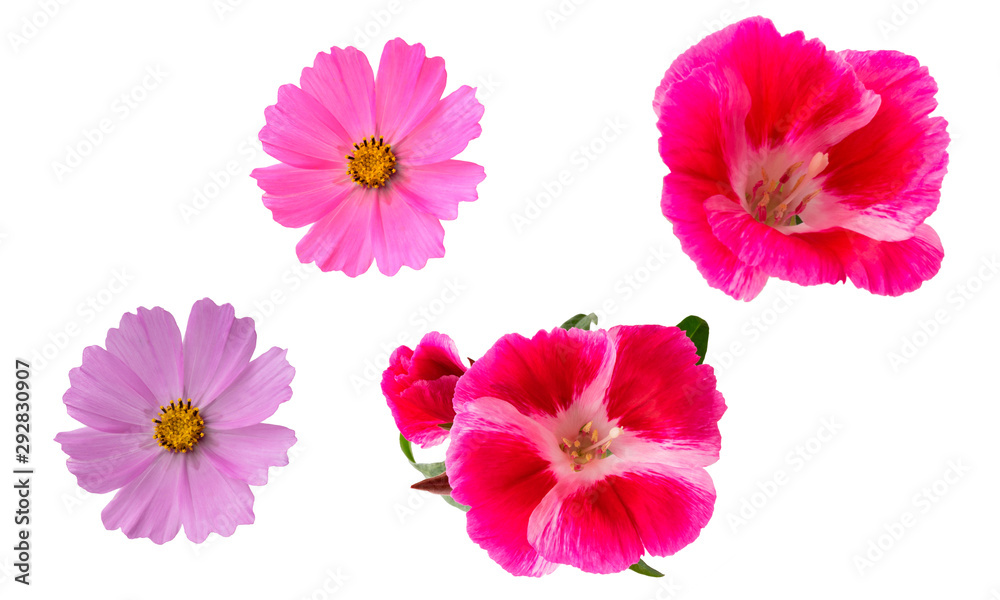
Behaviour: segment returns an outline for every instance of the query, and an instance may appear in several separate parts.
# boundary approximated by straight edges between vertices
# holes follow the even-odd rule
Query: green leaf
[[[562,324],[560,327],[567,330],[574,328],[589,330],[592,324],[597,324],[598,318],[595,313],[585,314],[580,313],[574,316]]]
[[[640,558],[639,562],[629,567],[629,569],[637,573],[650,577],[663,577],[664,574],[651,567]]]
[[[416,462],[412,451],[412,446],[410,442],[400,433],[399,440],[400,446],[402,451],[411,464]]]
[[[421,463],[411,462],[412,466],[426,477],[429,478],[438,476],[445,472],[445,462],[427,463]]]
[[[444,501],[453,506],[463,511],[468,512],[470,509],[470,507],[459,503],[453,499],[449,494],[444,496],[440,496],[444,499]]]
[[[685,331],[686,334],[696,346],[697,353],[700,359],[696,364],[702,364],[705,359],[707,350],[709,334],[709,327],[706,321],[696,316],[691,315],[683,320],[676,326]]]
[[[790,225],[797,225],[802,223],[803,222],[801,218],[797,215],[793,215],[792,219],[790,221]]]

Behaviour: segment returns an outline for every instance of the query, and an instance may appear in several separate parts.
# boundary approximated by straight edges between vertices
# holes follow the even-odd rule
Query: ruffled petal
[[[303,69],[300,82],[303,90],[325,107],[329,114],[341,124],[349,139],[349,146],[375,134],[375,89],[373,72],[366,56],[354,47],[344,49],[333,47],[329,53],[319,53],[316,57],[313,66]]]
[[[509,403],[525,415],[557,415],[588,394],[602,399],[606,389],[593,389],[592,385],[614,359],[613,350],[604,331],[565,330],[558,328],[550,332],[540,331],[530,340],[518,334],[508,334],[496,342],[485,355],[474,364],[459,381],[455,396],[456,410],[461,404],[481,398],[497,398]]]
[[[289,84],[279,87],[277,103],[265,109],[266,124],[258,134],[266,152],[281,161],[300,168],[317,169],[339,169],[345,166],[345,155],[354,142],[341,125],[319,102],[296,86]]]
[[[791,233],[787,234],[775,228],[757,221],[739,204],[721,196],[714,196],[704,205],[713,235],[745,263],[759,268],[769,275],[802,285],[843,282],[846,278],[843,266],[836,252],[822,243],[822,237]]]
[[[434,379],[448,375],[461,376],[466,370],[456,345],[450,336],[437,332],[430,332],[424,335],[408,359],[409,363],[407,372],[410,379],[415,380],[421,380]]]
[[[185,399],[190,399],[194,405],[203,409],[242,372],[246,369],[255,348],[256,336],[253,319],[249,318],[235,319],[233,306],[229,304],[217,305],[206,297],[193,305],[184,337],[184,359]]]
[[[930,226],[923,224],[918,226],[912,238],[897,242],[878,241],[856,233],[844,231],[822,234],[829,245],[837,251],[844,263],[847,276],[858,287],[880,295],[896,296],[915,290],[939,271],[944,254],[940,239]]]
[[[471,140],[477,138],[481,133],[479,122],[484,112],[484,107],[475,99],[475,89],[468,86],[462,86],[438,102],[431,112],[394,146],[400,164],[404,166],[423,165],[443,162],[459,154]]]
[[[609,477],[607,482],[624,505],[647,553],[654,556],[670,556],[696,539],[713,514],[716,495],[711,477],[702,469],[680,469],[659,465],[643,465],[633,471]]]
[[[83,424],[107,433],[121,433],[152,432],[151,420],[158,411],[161,401],[153,395],[144,382],[119,358],[97,345],[84,348],[82,365],[69,371],[70,387],[63,397],[69,415]]]
[[[216,468],[223,474],[251,485],[263,485],[267,483],[269,467],[288,465],[287,451],[297,440],[293,430],[277,425],[260,423],[255,425],[225,430],[209,429],[203,439],[198,445],[198,451],[203,452]]]
[[[69,458],[66,463],[69,471],[77,477],[78,484],[84,489],[93,493],[104,493],[115,490],[129,483],[148,468],[161,451],[157,443],[152,436],[152,431],[139,433],[107,433],[86,427],[71,431],[59,433],[55,438]]]
[[[853,133],[831,149],[824,187],[831,201],[810,206],[802,216],[803,220],[816,227],[844,227],[876,240],[899,241],[908,239],[916,229],[937,208],[942,180],[947,170],[949,136],[946,130],[947,122],[941,117],[927,117],[936,107],[937,84],[916,58],[894,51],[858,52],[845,51],[840,54],[852,65],[861,81],[882,99],[880,109],[871,122]]]
[[[376,122],[378,126],[378,134],[390,141],[404,138],[438,103],[446,85],[445,61],[439,57],[427,58],[424,46],[420,44],[409,45],[397,37],[386,44],[381,57],[375,84],[376,98]]]
[[[255,169],[251,174],[257,181],[259,186],[264,190],[263,203],[271,211],[275,221],[287,227],[302,227],[316,222],[337,208],[348,196],[353,189],[354,185],[346,173],[346,169],[333,171],[329,170],[301,169],[280,163],[268,167]]]
[[[323,271],[339,270],[351,277],[355,277],[368,270],[374,259],[370,234],[373,212],[379,201],[380,191],[372,190],[357,186],[339,206],[313,225],[298,244],[296,249],[299,260],[304,263],[314,262]]]
[[[102,512],[102,520],[108,531],[120,528],[129,539],[145,537],[157,544],[162,544],[176,537],[181,525],[181,499],[188,495],[188,486],[185,474],[185,462],[189,455],[161,452],[145,471],[119,490]]]
[[[371,241],[372,251],[380,272],[390,276],[395,275],[403,265],[416,269],[422,269],[430,258],[439,258],[444,256],[445,250],[443,242],[444,230],[439,219],[433,215],[418,211],[409,205],[394,188],[388,188],[384,193],[379,194],[371,220]]]
[[[161,403],[167,403],[180,397],[182,392],[183,372],[183,351],[180,331],[172,315],[160,307],[151,309],[139,308],[136,314],[128,313],[124,315],[118,328],[109,330],[106,340],[107,350],[119,359],[140,378],[155,398]]]
[[[551,445],[557,444],[554,436],[531,419],[517,412],[510,404],[497,400],[487,399],[465,404],[456,416],[446,460],[449,481],[453,488],[452,496],[455,500],[471,507],[467,515],[467,530],[472,540],[488,551],[490,557],[512,574],[538,576],[552,572],[557,565],[541,557],[527,540],[528,518],[545,495],[556,483],[555,475],[547,469],[549,462],[535,451],[539,439],[551,438]]]
[[[528,524],[528,540],[541,556],[552,562],[570,564],[590,573],[611,573],[621,571],[638,562],[644,553],[642,543],[628,510],[608,480],[604,479],[582,488],[567,482],[560,482],[548,492],[531,515]]]
[[[229,430],[257,424],[273,414],[280,404],[290,399],[292,392],[290,385],[296,371],[285,359],[287,351],[279,348],[272,348],[249,363],[248,367],[223,391],[207,406],[201,412],[206,424],[206,428]]]
[[[194,543],[203,543],[210,533],[217,533],[225,538],[233,534],[238,525],[253,523],[255,518],[253,511],[254,496],[246,483],[227,476],[220,472],[204,453],[195,452],[186,455],[185,470],[189,493],[182,496],[177,503],[187,537]]]
[[[439,219],[448,220],[458,218],[458,204],[463,201],[470,202],[478,199],[477,185],[485,179],[484,168],[474,163],[456,160],[449,160],[444,162],[410,167],[403,169],[394,176],[392,183],[395,192],[417,211],[427,213]]]
[[[654,325],[615,327],[608,331],[616,349],[617,356],[608,394],[607,405],[608,417],[624,428],[625,433],[614,441],[614,454],[624,461],[641,462],[653,461],[680,467],[698,467],[712,464],[718,459],[721,439],[717,423],[726,409],[725,401],[716,388],[716,380],[711,366],[696,364],[699,360],[695,346],[679,328]]]
[[[398,428],[406,439],[425,448],[439,444],[447,438],[449,432],[440,425],[452,423],[455,415],[452,401],[456,384],[460,378],[456,376],[445,376],[438,379],[426,381],[417,381],[398,395],[389,398],[389,405]]]
[[[769,278],[766,272],[741,260],[726,246],[715,237],[707,218],[704,203],[719,192],[718,185],[704,179],[675,173],[665,176],[661,206],[663,213],[672,223],[674,233],[679,239],[682,249],[695,263],[699,271],[712,287],[719,289],[735,299],[750,301],[760,293]]]

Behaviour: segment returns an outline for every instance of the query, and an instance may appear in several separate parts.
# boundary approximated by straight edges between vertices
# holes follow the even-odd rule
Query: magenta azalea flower
[[[454,500],[469,506],[467,529],[470,536],[504,568],[515,575],[544,575],[564,563],[595,574],[621,571],[638,562],[645,552],[657,556],[671,555],[694,540],[713,512],[716,491],[704,467],[717,461],[721,442],[717,422],[726,408],[711,367],[699,364],[695,346],[679,328],[648,325],[586,331],[579,329],[542,331],[530,339],[514,334],[503,337],[460,379],[455,396],[456,413],[446,464]]]
[[[426,58],[424,46],[395,39],[385,44],[376,79],[365,55],[353,47],[318,54],[312,68],[304,68],[299,87],[290,84],[279,87],[277,103],[265,111],[266,123],[259,135],[266,152],[282,163],[252,171],[264,193],[263,200],[277,222],[289,228],[313,224],[296,249],[302,263],[315,262],[323,271],[340,270],[353,277],[367,271],[374,259],[382,273],[393,276],[403,266],[421,269],[428,259],[444,256],[442,220],[456,219],[459,202],[477,200],[476,186],[486,177],[482,166],[452,159],[480,134],[483,106],[475,99],[475,89],[465,85],[443,98],[446,80],[444,61],[440,57]]]
[[[425,334],[414,350],[402,345],[391,354],[389,367],[384,371],[381,386],[399,430],[406,439],[426,448],[441,443],[448,435],[448,431],[440,426],[451,424],[455,415],[453,400],[456,384],[466,369],[450,336],[436,332]]]
[[[96,494],[119,490],[101,514],[107,530],[120,528],[130,538],[147,537],[159,545],[174,538],[182,525],[189,540],[202,543],[211,532],[229,537],[238,525],[254,523],[253,496],[249,486],[266,484],[269,467],[287,465],[287,450],[297,441],[293,431],[282,426],[261,423],[290,397],[294,370],[285,359],[286,351],[275,347],[251,361],[257,339],[252,318],[235,319],[232,305],[218,306],[206,298],[193,305],[183,340],[172,314],[159,307],[125,314],[118,328],[108,331],[106,349],[95,345],[84,349],[82,365],[69,372],[71,386],[62,398],[70,415],[86,426],[55,436],[70,459],[66,463],[81,487]]]
[[[858,287],[880,295],[898,295],[915,289],[938,272],[944,252],[937,235],[924,221],[936,208],[947,161],[946,120],[928,116],[935,108],[936,83],[914,57],[891,51],[828,51],[819,40],[805,40],[802,31],[781,37],[769,20],[757,17],[741,21],[705,38],[673,62],[656,92],[653,106],[659,117],[660,153],[670,170],[664,181],[662,208],[680,242],[709,284],[738,299],[753,299],[771,276],[803,285],[844,282],[847,277]]]

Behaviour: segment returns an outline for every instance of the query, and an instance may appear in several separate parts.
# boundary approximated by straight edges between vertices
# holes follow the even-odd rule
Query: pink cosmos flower
[[[938,235],[924,221],[936,208],[948,159],[946,120],[928,116],[936,106],[936,83],[914,57],[892,51],[828,51],[819,40],[806,40],[802,32],[781,36],[769,20],[754,16],[707,37],[673,61],[655,94],[654,108],[659,117],[660,153],[670,170],[663,183],[662,208],[686,252],[710,284],[737,299],[752,300],[771,276],[803,285],[844,282],[848,277],[856,286],[876,294],[895,296],[915,289],[938,272],[944,254]]]
[[[263,200],[277,222],[287,227],[312,226],[296,248],[302,263],[315,262],[323,271],[340,270],[353,277],[367,271],[374,259],[382,273],[393,276],[403,266],[421,269],[428,259],[444,256],[442,220],[456,219],[459,202],[477,200],[476,186],[486,177],[482,166],[452,159],[482,132],[479,124],[484,108],[475,98],[475,89],[465,85],[443,98],[446,80],[444,61],[441,57],[427,58],[422,44],[409,45],[397,38],[385,44],[376,79],[365,55],[354,47],[317,54],[313,67],[303,69],[299,87],[290,84],[279,87],[277,103],[265,109],[266,123],[259,135],[265,151],[281,163],[251,172],[264,192]]]
[[[189,540],[202,543],[211,532],[229,537],[238,525],[254,523],[253,495],[248,485],[265,485],[269,467],[287,465],[287,451],[296,441],[293,430],[261,422],[292,396],[289,385],[295,372],[285,359],[286,350],[273,348],[251,361],[257,338],[251,318],[235,319],[232,305],[218,306],[206,298],[193,305],[183,340],[172,314],[158,307],[125,314],[118,328],[108,331],[106,349],[95,345],[84,349],[82,365],[69,372],[71,386],[62,398],[70,415],[86,426],[55,436],[69,458],[67,464],[80,486],[93,494],[119,490],[101,514],[107,530],[121,529],[129,538],[146,537],[159,545],[174,538],[182,525]]]
[[[398,428],[406,439],[426,448],[439,444],[448,436],[448,431],[440,426],[453,423],[455,415],[453,400],[456,384],[466,369],[450,336],[436,332],[432,332],[425,335],[413,350],[406,346],[401,346],[392,353],[389,366],[384,372],[381,386]]]
[[[713,369],[699,362],[694,344],[677,328],[648,325],[586,331],[580,329],[541,331],[530,340],[514,333],[501,338],[460,380],[455,393],[456,415],[447,452],[447,473],[455,501],[469,506],[467,532],[502,567],[513,574],[539,576],[553,571],[558,564],[568,564],[593,573],[619,572],[638,562],[645,552],[657,556],[671,555],[695,539],[714,511],[715,489],[704,467],[716,461],[721,447],[717,422],[725,410],[724,397],[716,390]]]

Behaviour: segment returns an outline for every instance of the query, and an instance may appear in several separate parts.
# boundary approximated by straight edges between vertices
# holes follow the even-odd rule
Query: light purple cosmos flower
[[[208,298],[194,303],[183,340],[172,314],[158,307],[125,314],[118,328],[109,330],[105,345],[85,348],[82,365],[69,372],[71,387],[62,398],[70,415],[86,426],[55,436],[69,457],[67,465],[82,487],[93,494],[119,490],[101,514],[108,530],[121,529],[129,538],[146,537],[159,545],[174,538],[183,524],[188,539],[200,544],[213,532],[229,537],[238,525],[254,523],[253,496],[249,486],[266,484],[269,467],[288,464],[287,451],[297,440],[291,429],[262,422],[293,394],[289,385],[295,372],[285,359],[286,349],[272,348],[251,361],[257,339],[252,318],[236,319],[231,304],[217,305]]]

